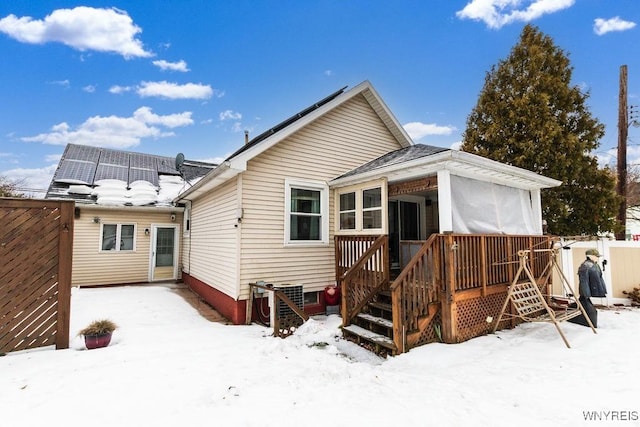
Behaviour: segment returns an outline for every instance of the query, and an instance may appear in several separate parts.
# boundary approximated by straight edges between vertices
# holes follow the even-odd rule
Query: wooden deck
[[[367,340],[374,346],[388,348],[390,354],[400,354],[418,346],[431,342],[458,343],[490,332],[497,317],[506,298],[508,287],[518,272],[519,262],[518,251],[539,248],[550,248],[556,240],[555,236],[434,234],[425,242],[411,242],[413,256],[406,262],[403,270],[391,279],[388,253],[389,247],[389,236],[335,236],[336,277],[343,293],[341,311],[345,336],[358,342]],[[528,260],[532,273],[541,285],[550,285],[550,277],[546,268],[550,255],[538,254]],[[516,324],[504,322],[499,327],[510,327]]]

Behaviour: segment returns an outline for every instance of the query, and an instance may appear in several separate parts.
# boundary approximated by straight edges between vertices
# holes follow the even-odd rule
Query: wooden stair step
[[[352,334],[385,348],[394,352],[397,350],[393,340],[387,337],[373,332],[363,328],[356,325],[349,325],[342,328],[344,332],[345,331]]]
[[[390,312],[392,311],[392,305],[390,304],[378,302],[371,302],[370,301],[369,306],[373,307]]]
[[[358,313],[357,317],[368,322],[372,323],[391,329],[393,328],[393,324],[391,320],[386,319],[369,314],[365,313]]]

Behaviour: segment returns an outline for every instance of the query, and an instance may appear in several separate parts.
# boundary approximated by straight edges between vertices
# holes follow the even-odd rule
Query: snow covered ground
[[[565,322],[561,326],[573,348],[567,349],[552,324],[528,324],[456,345],[430,344],[393,358],[381,359],[340,337],[338,315],[314,317],[287,339],[270,337],[271,330],[261,326],[232,326],[209,322],[170,288],[156,286],[72,290],[71,348],[58,351],[50,348],[12,353],[0,358],[0,426],[350,426],[512,426],[640,425],[640,309],[600,310],[597,336],[588,328]],[[120,325],[109,347],[86,351],[82,339],[74,334],[91,321],[106,316]]]

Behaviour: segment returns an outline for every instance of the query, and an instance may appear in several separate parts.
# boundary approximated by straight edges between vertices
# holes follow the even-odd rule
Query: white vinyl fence
[[[622,291],[630,291],[635,287],[640,287],[640,241],[623,241],[603,239],[588,241],[566,240],[562,239],[563,250],[561,250],[559,263],[564,274],[575,291],[578,292],[578,279],[577,272],[580,265],[586,258],[586,249],[595,248],[603,255],[600,259],[600,265],[603,271],[603,276],[607,286],[607,298],[592,298],[593,304],[609,305],[620,304],[629,305],[632,301],[624,295]],[[554,277],[554,293],[560,292],[559,278]]]

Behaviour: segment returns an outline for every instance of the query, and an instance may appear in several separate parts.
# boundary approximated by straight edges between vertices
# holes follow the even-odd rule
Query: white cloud
[[[625,31],[633,28],[636,26],[636,22],[627,21],[623,20],[616,16],[616,17],[607,20],[600,18],[594,19],[594,32],[598,35],[603,35],[609,32],[618,31]]]
[[[225,111],[220,113],[219,116],[220,121],[231,120],[239,120],[242,118],[242,114],[238,112],[235,112],[231,110],[227,110]]]
[[[536,19],[544,15],[556,12],[573,6],[576,0],[472,0],[461,10],[456,12],[456,16],[461,19],[470,19],[478,21],[483,21],[489,28],[498,29],[505,25],[515,22],[528,22]]]
[[[70,81],[66,79],[64,80],[50,81],[49,84],[61,86],[65,88],[69,88],[70,86]]]
[[[141,97],[157,97],[171,99],[209,99],[214,93],[213,89],[208,85],[189,83],[182,85],[165,81],[159,82],[142,82],[136,91]]]
[[[201,161],[201,162],[217,164],[218,165],[224,162],[225,159],[229,157],[232,153],[228,153],[224,156],[226,157],[215,157],[211,158],[199,159],[196,161]]]
[[[90,118],[74,129],[65,122],[53,126],[49,132],[30,137],[20,138],[27,142],[39,142],[54,145],[64,145],[71,143],[103,147],[124,148],[137,146],[142,138],[159,138],[173,136],[174,132],[168,132],[162,128],[174,128],[192,125],[191,112],[186,112],[161,116],[153,113],[149,107],[141,107],[130,117],[107,116],[109,117],[95,116]]]
[[[83,86],[83,91],[90,93],[94,93],[96,89],[94,85],[88,85],[84,87]]]
[[[419,122],[411,122],[402,126],[412,139],[418,140],[428,135],[450,135],[457,128],[450,126],[439,126],[435,124],[427,124]]]
[[[325,76],[333,76],[334,74],[332,70],[325,70],[324,72]]]
[[[0,31],[21,42],[33,44],[41,44],[49,42],[59,42],[81,51],[92,51],[109,52],[119,54],[126,58],[137,57],[151,57],[152,53],[144,50],[142,42],[135,37],[142,31],[132,20],[126,12],[115,8],[96,8],[82,6],[71,9],[57,9],[40,21],[27,16],[19,17],[12,14],[0,20]]]
[[[129,86],[125,86],[113,85],[109,90],[110,93],[116,94],[120,94],[126,92],[131,91],[133,88]]]
[[[45,167],[37,169],[18,168],[0,172],[0,175],[8,178],[12,181],[18,183],[19,191],[27,196],[37,198],[44,198],[46,192],[53,177],[55,170],[57,169],[58,163],[57,162]]]
[[[155,66],[159,67],[163,71],[167,70],[172,71],[187,72],[191,70],[187,67],[187,63],[183,60],[176,62],[170,62],[163,60],[157,60],[152,62]]]
[[[134,112],[134,118],[147,124],[159,125],[170,128],[181,127],[193,124],[194,123],[191,117],[192,112],[186,112],[162,116],[154,114],[149,107],[142,107]]]
[[[54,162],[58,163],[62,156],[62,154],[52,154],[46,156],[45,159],[48,162]]]

